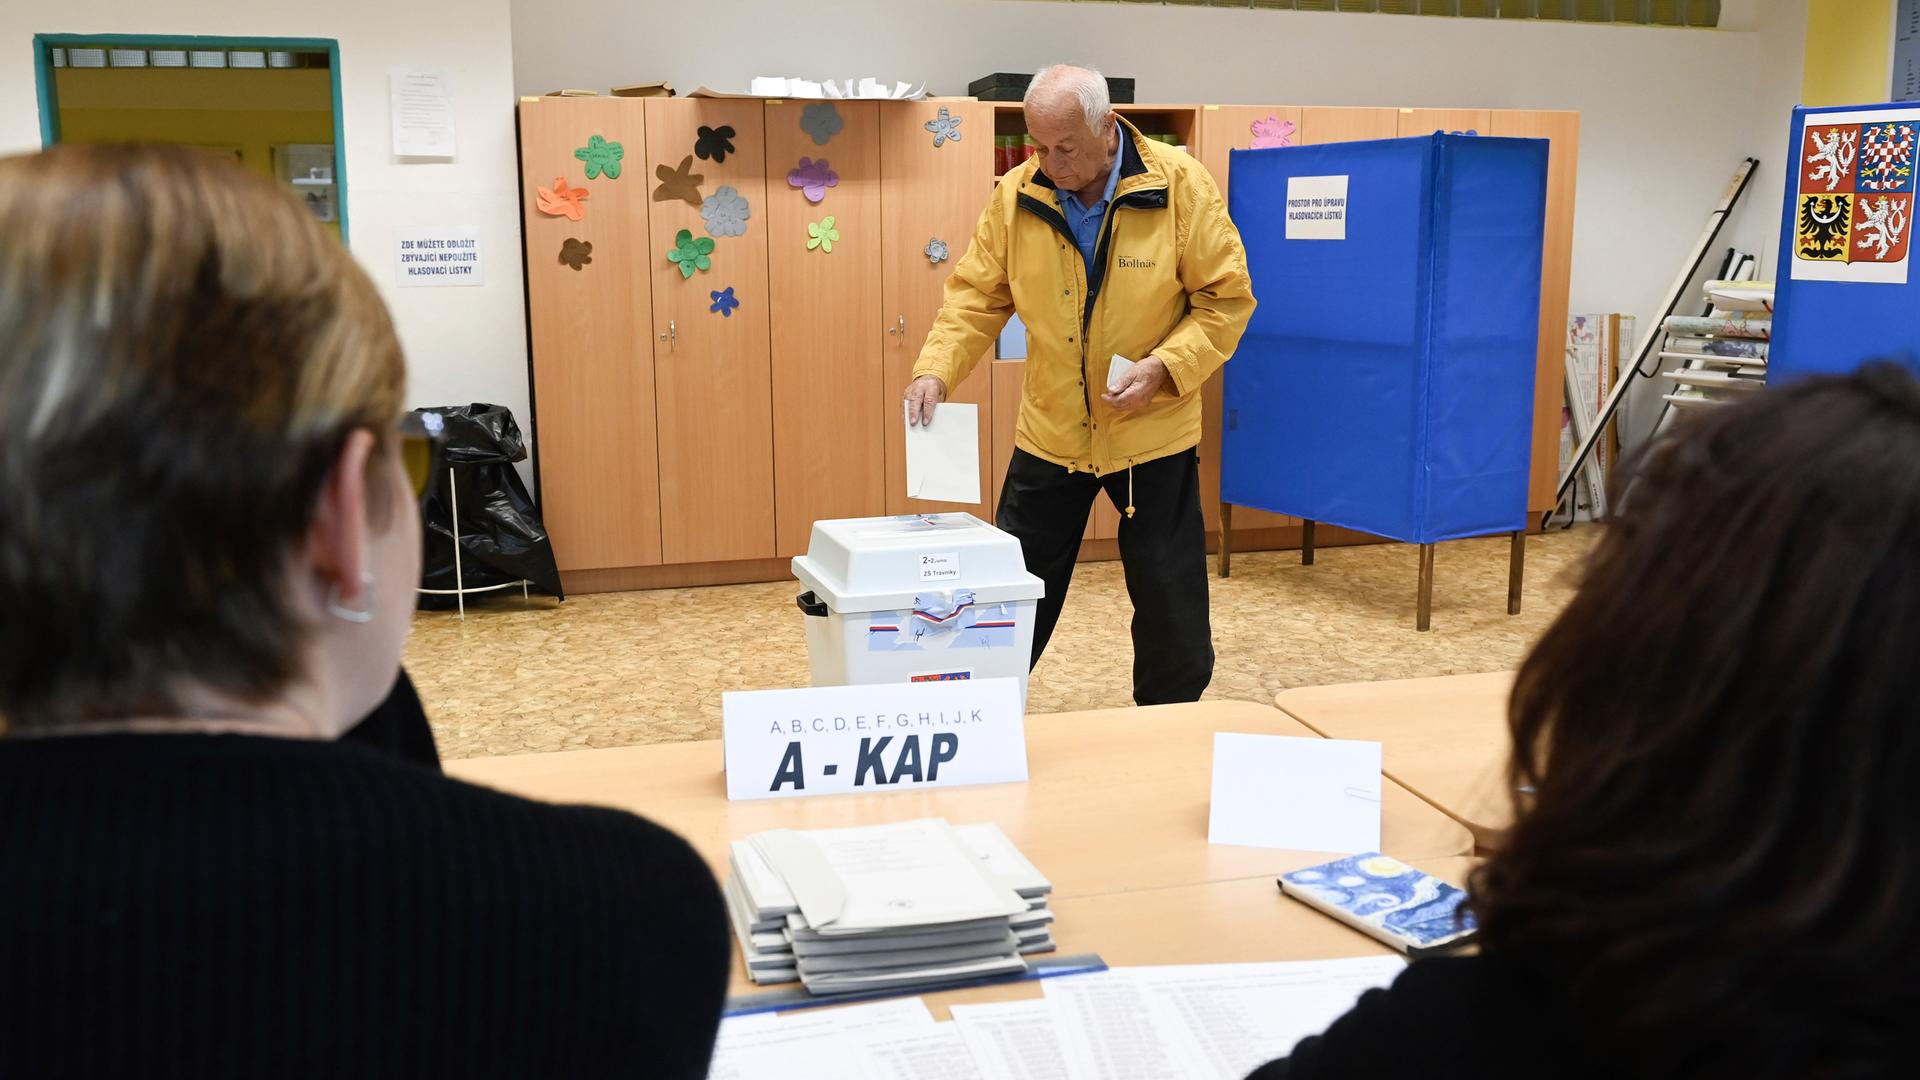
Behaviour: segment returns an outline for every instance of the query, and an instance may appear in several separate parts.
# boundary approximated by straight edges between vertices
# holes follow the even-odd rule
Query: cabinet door
[[[659,564],[662,555],[656,445],[653,342],[650,334],[649,256],[635,242],[646,235],[649,187],[641,164],[646,143],[643,103],[633,100],[530,98],[519,105],[523,216],[535,410],[532,422],[540,474],[541,510],[561,571]],[[621,177],[588,179],[573,152],[595,135],[622,144],[630,156]],[[588,191],[581,222],[539,212],[537,188],[553,188],[556,176]]]
[[[1231,106],[1206,106],[1202,113],[1199,157],[1214,178],[1224,198],[1229,197],[1230,151],[1251,148],[1254,124],[1274,123],[1279,131],[1290,131],[1290,144],[1300,143],[1301,108],[1293,107]],[[1200,454],[1200,493],[1207,531],[1217,533],[1220,523],[1220,486],[1223,421],[1223,371],[1209,380],[1203,391],[1204,422]],[[1251,509],[1236,509],[1234,517],[1237,530],[1297,525],[1297,518]]]
[[[1393,108],[1345,107],[1306,107],[1301,109],[1299,143],[1303,145],[1377,139],[1398,138],[1398,110]]]
[[[880,326],[875,327],[885,355],[885,399],[882,405],[886,464],[885,497],[889,513],[965,510],[990,521],[993,509],[984,499],[992,487],[988,472],[991,447],[991,345],[968,378],[949,390],[949,400],[980,405],[981,503],[952,504],[910,499],[906,497],[903,414],[899,401],[941,303],[943,286],[953,264],[962,257],[992,190],[993,113],[991,105],[963,100],[883,104],[880,114],[883,288]],[[936,147],[926,126],[942,106],[959,119],[961,138]],[[949,248],[949,259],[934,264],[924,252],[932,239],[942,239]]]
[[[823,145],[801,127],[807,101],[767,102],[765,150],[769,257],[768,303],[777,333],[771,342],[777,550],[782,557],[805,552],[815,520],[880,515],[886,513],[883,421],[888,401],[898,413],[899,388],[887,391],[882,367],[881,320],[882,233],[878,102],[833,102],[843,127]],[[817,205],[786,180],[802,157],[828,161],[838,180]],[[829,252],[820,247],[809,250],[809,227],[830,216],[839,235]]]
[[[764,131],[764,106],[757,100],[648,99],[644,180],[649,192],[649,220],[648,245],[651,260],[663,560],[669,564],[773,557],[775,548]],[[712,237],[703,218],[700,200],[716,196],[726,186],[749,204],[745,235]],[[685,276],[669,257],[680,231],[714,241],[708,268]],[[732,149],[721,163],[695,154],[701,128],[732,127]],[[660,170],[699,176],[696,201],[662,197]],[[730,289],[738,307],[717,306],[712,294]]]
[[[1491,135],[1491,109],[1442,109],[1404,108],[1399,110],[1396,133],[1398,137],[1413,137],[1429,135],[1437,131]]]
[[[1540,329],[1535,380],[1534,425],[1528,506],[1536,514],[1554,506],[1554,491],[1558,482],[1560,425],[1564,386],[1563,380],[1580,116],[1578,112],[1497,110],[1491,116],[1491,135],[1503,137],[1544,138],[1550,140],[1540,302]]]

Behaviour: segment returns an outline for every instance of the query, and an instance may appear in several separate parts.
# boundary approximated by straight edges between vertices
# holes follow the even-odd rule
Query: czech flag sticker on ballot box
[[[808,589],[796,598],[804,615],[813,686],[1017,678],[1024,705],[1037,601],[1044,593],[1043,581],[1026,570],[1020,546],[1013,537],[966,512],[820,521],[813,525],[808,554],[792,559],[792,573]]]

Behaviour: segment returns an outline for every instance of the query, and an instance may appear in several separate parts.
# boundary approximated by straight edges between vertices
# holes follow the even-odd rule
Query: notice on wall
[[[1795,183],[1791,279],[1904,285],[1909,279],[1910,230],[1920,152],[1920,108],[1811,113],[1806,116],[1795,165],[1789,171],[1790,183]]]
[[[400,157],[452,158],[455,154],[455,120],[447,78],[443,73],[406,68],[392,68],[390,72],[390,94],[393,155]]]
[[[484,283],[483,251],[477,226],[452,225],[405,228],[396,232],[397,282],[402,287],[432,287],[477,286]]]
[[[1348,175],[1333,176],[1297,176],[1288,178],[1287,186],[1285,238],[1289,240],[1344,240],[1346,235]]]
[[[1890,101],[1920,100],[1920,0],[1899,0],[1895,22],[1895,34]]]

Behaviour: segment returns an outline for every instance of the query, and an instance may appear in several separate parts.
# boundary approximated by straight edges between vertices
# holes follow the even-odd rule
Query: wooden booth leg
[[[1232,504],[1222,500],[1220,510],[1219,575],[1223,579],[1230,576],[1232,548]]]
[[[1416,629],[1423,632],[1430,630],[1433,579],[1434,569],[1434,545],[1430,543],[1420,544]]]
[[[1518,615],[1521,611],[1521,600],[1524,577],[1525,551],[1525,534],[1523,530],[1512,533],[1509,572],[1508,615]]]
[[[1303,519],[1302,526],[1302,546],[1301,551],[1302,565],[1313,565],[1315,561],[1315,522],[1310,519]]]

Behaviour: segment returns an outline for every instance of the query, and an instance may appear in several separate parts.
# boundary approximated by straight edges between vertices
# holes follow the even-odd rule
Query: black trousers
[[[1062,611],[1093,500],[1102,489],[1122,513],[1118,538],[1128,592],[1135,609],[1132,622],[1134,699],[1139,706],[1197,700],[1210,682],[1214,662],[1204,548],[1205,532],[1198,492],[1197,452],[1189,450],[1141,464],[1131,469],[1132,518],[1124,515],[1129,502],[1129,474],[1126,469],[1101,477],[1069,470],[1015,448],[996,511],[996,525],[1019,540],[1028,570],[1045,581],[1045,596],[1039,601],[1031,662],[1038,664]]]

